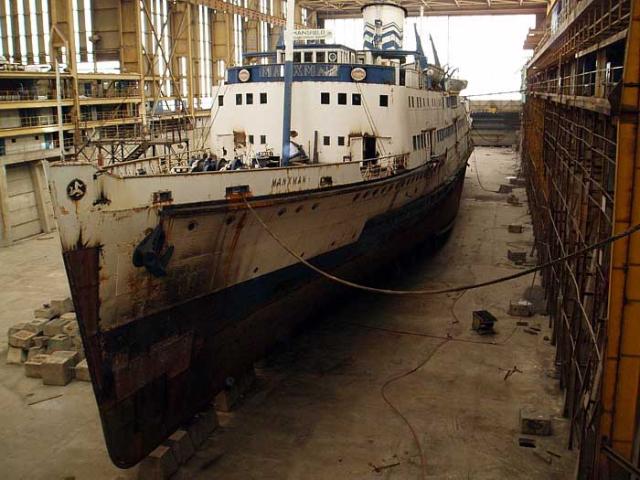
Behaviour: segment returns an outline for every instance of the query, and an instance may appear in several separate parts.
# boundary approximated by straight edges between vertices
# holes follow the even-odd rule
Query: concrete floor
[[[531,277],[449,296],[405,298],[357,295],[259,363],[257,384],[233,414],[221,414],[221,426],[178,474],[176,478],[221,479],[570,479],[576,455],[567,450],[567,421],[561,418],[562,394],[551,374],[554,350],[547,340],[547,317],[536,316],[528,321],[543,326],[540,335],[527,334],[506,312],[510,300],[519,300],[531,281]],[[103,443],[99,420],[90,385],[76,381],[65,387],[49,387],[23,376],[22,367],[0,364],[0,470],[2,478],[93,479],[136,478],[136,468],[124,472],[111,465]],[[517,270],[506,258],[508,248],[530,249],[532,234],[525,206],[509,206],[505,196],[493,193],[517,167],[516,155],[508,149],[477,148],[470,161],[459,218],[447,244],[433,255],[423,255],[396,268],[396,274],[386,285],[398,288],[430,288],[474,282],[512,273]],[[55,234],[0,249],[0,355],[6,348],[6,328],[31,317],[31,311],[44,301],[65,295],[68,290]],[[519,447],[518,411],[530,404],[553,415],[554,436],[536,437],[537,449]],[[480,337],[470,330],[472,310],[489,309],[499,320],[495,337]],[[511,223],[526,223],[525,234],[509,234],[506,227]],[[421,476],[420,448],[425,462],[425,476]],[[386,383],[421,365],[413,374]],[[505,380],[506,373],[515,366],[520,370]],[[524,200],[523,188],[515,191]]]

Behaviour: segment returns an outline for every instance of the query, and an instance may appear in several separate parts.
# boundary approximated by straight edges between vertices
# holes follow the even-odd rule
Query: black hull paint
[[[98,248],[65,252],[64,257],[78,315],[108,450],[114,463],[123,468],[133,466],[181,425],[209,403],[223,387],[227,378],[240,376],[277,341],[291,334],[295,327],[346,288],[325,279],[301,263],[136,321],[110,332],[100,332],[98,326]],[[428,197],[422,197],[398,210],[376,217],[368,222],[358,242],[313,259],[315,265],[349,280],[366,282],[370,274],[432,237],[445,232],[453,225],[458,209],[464,178],[464,167],[453,180]],[[129,359],[126,369],[129,381],[117,380],[114,371],[121,358]],[[141,376],[147,375],[143,387],[137,387]],[[137,363],[131,359],[144,359]],[[153,368],[161,372],[154,375]]]

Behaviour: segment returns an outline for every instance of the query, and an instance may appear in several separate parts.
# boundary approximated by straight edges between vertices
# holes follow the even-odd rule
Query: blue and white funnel
[[[406,11],[403,7],[390,2],[382,2],[368,4],[362,7],[362,11],[364,23],[364,48],[370,50],[401,50],[403,46],[403,30]]]

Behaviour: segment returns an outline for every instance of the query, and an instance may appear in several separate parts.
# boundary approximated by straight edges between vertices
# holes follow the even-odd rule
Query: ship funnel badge
[[[85,195],[86,191],[86,184],[81,180],[76,178],[71,181],[67,186],[66,191],[69,198],[75,201],[79,200]]]

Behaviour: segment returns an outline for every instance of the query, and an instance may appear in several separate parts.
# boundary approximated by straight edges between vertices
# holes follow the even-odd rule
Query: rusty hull
[[[294,327],[343,290],[299,263],[269,274],[136,320],[109,331],[100,330],[99,306],[100,247],[79,247],[63,253],[109,454],[114,463],[122,469],[133,466],[197,412],[207,406],[224,386],[227,379],[240,376],[278,340],[291,334]],[[358,242],[313,259],[316,265],[350,280],[364,280],[372,272],[436,233],[447,230],[455,220],[464,178],[464,166],[454,180],[429,196],[420,198],[403,207],[370,220]],[[240,215],[238,204],[230,204],[229,211]]]

